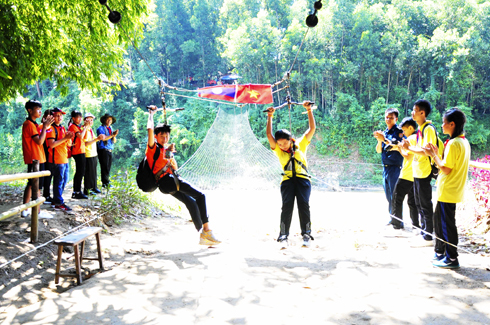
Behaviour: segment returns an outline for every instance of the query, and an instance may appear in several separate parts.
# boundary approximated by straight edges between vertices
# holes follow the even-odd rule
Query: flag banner
[[[198,88],[198,96],[204,98],[223,100],[234,102],[236,94],[236,85],[221,85],[217,86],[213,86],[202,88]]]
[[[245,104],[268,104],[273,103],[272,90],[271,85],[247,84],[249,85],[223,85],[200,88],[198,90],[198,96],[204,98],[216,99]]]
[[[249,84],[247,85],[238,85],[236,100],[237,103],[258,104],[269,104],[273,103],[272,90],[272,85]]]

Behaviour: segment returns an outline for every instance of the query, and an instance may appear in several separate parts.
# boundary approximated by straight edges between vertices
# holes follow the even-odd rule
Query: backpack
[[[146,155],[139,165],[137,171],[136,179],[138,187],[144,192],[153,192],[158,187],[158,183],[153,172],[154,167],[157,160],[160,154],[160,149],[156,143],[157,148],[154,154],[153,159],[154,159],[152,168],[150,167],[146,158]]]
[[[436,128],[432,123],[429,123],[423,127],[421,134],[423,139],[423,135],[426,128],[429,125],[433,127],[436,134],[437,142],[438,153],[439,157],[443,157],[444,153],[444,144],[442,140],[440,139]],[[431,172],[430,177],[434,179],[437,179],[439,173],[439,169],[436,164],[435,161],[433,161],[431,157],[428,157],[431,165]]]

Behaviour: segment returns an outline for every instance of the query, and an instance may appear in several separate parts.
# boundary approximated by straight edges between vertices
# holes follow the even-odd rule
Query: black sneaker
[[[46,204],[47,205],[52,203],[53,201],[53,199],[52,198],[48,196],[48,198],[47,196],[43,204]]]
[[[83,192],[79,192],[75,194],[75,192],[73,196],[72,194],[72,198],[77,199],[88,199],[88,196],[82,193]]]
[[[98,189],[96,188],[92,190],[94,193],[98,194],[103,193]]]

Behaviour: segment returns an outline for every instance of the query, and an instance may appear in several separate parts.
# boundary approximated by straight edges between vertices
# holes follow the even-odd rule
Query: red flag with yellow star
[[[257,104],[269,104],[273,103],[272,90],[271,85],[250,84],[246,85],[237,85],[236,99],[235,101],[236,103]]]

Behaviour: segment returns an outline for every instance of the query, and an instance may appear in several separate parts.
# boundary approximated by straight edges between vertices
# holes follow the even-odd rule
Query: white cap
[[[95,116],[89,112],[88,111],[85,115],[84,119],[88,118],[86,117],[90,117],[94,118]]]

